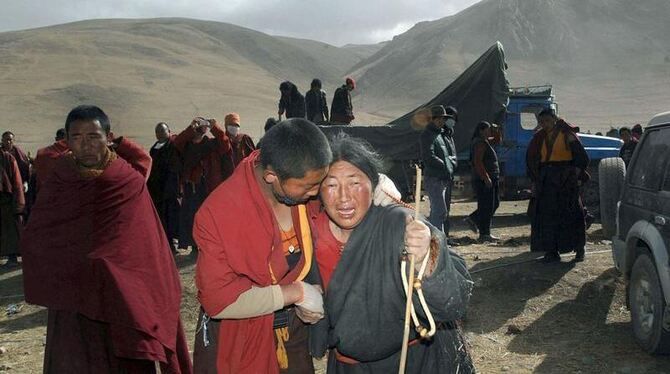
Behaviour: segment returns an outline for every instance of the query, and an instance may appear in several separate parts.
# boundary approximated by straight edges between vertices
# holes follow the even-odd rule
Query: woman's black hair
[[[481,132],[483,129],[490,128],[491,126],[491,124],[489,122],[485,121],[481,121],[476,125],[472,138],[473,140],[478,137],[480,137]]]
[[[371,181],[373,189],[376,187],[379,181],[379,173],[383,171],[383,161],[380,155],[363,139],[352,137],[343,132],[338,134],[330,140],[330,145],[333,156],[332,162],[345,161],[353,165],[364,173]]]

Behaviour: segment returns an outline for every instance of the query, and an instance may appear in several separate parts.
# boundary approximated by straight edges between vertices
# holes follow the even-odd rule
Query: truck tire
[[[649,253],[644,251],[637,257],[632,269],[629,287],[629,302],[631,314],[631,322],[635,338],[640,346],[647,352],[651,354],[665,354],[670,353],[670,332],[663,327],[663,317],[666,306],[662,288],[654,262]]]
[[[616,209],[625,177],[625,164],[621,158],[616,157],[614,158],[607,158],[600,161],[598,174],[599,178],[600,214],[603,234],[606,238],[610,238],[616,234]]]

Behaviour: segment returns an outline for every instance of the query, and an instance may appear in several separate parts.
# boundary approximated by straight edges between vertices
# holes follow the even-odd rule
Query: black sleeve
[[[300,95],[299,98],[298,102],[296,105],[296,117],[301,118],[305,118],[305,100],[304,96]]]
[[[323,107],[322,109],[325,120],[328,121],[329,119],[329,109],[328,109],[326,93],[323,90],[321,93],[322,97],[322,101]]]
[[[447,247],[445,235],[431,226],[432,235],[438,237],[440,250],[436,267],[431,275],[423,278],[422,288],[427,305],[435,320],[445,322],[458,320],[465,316],[474,283],[471,278],[464,259]],[[415,296],[414,304],[417,312],[425,317],[418,296]]]

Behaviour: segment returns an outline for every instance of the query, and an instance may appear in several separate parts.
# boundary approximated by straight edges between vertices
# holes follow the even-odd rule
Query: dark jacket
[[[305,103],[306,107],[307,119],[315,123],[320,123],[324,121],[328,121],[329,115],[327,103],[326,94],[323,90],[309,90],[305,96]]]
[[[420,139],[421,157],[424,164],[424,175],[428,177],[433,177],[449,181],[453,180],[454,171],[457,165],[456,156],[456,148],[450,130],[444,132],[432,123],[430,123],[423,132]]]
[[[349,124],[355,118],[353,114],[353,108],[351,99],[351,95],[346,85],[343,85],[336,90],[334,94],[332,103],[331,108],[331,121],[335,122],[339,122]]]
[[[289,95],[283,95],[280,99],[279,106],[279,110],[285,113],[286,118],[305,118],[305,97],[296,90]]]
[[[632,138],[628,143],[624,143],[620,150],[619,155],[620,158],[622,158],[626,166],[628,166],[638,142],[638,140],[634,138]]]

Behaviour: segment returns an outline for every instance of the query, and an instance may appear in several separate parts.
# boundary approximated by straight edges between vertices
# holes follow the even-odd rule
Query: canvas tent
[[[416,160],[420,158],[419,147],[419,139],[421,130],[412,125],[415,114],[422,109],[436,105],[453,106],[457,108],[459,120],[455,133],[455,142],[459,155],[469,153],[471,136],[477,123],[483,120],[500,124],[504,121],[509,94],[509,85],[505,73],[506,65],[503,48],[501,42],[497,42],[479,58],[446,88],[430,101],[383,126],[321,126],[322,130],[329,136],[343,131],[352,136],[365,139],[389,162]]]

